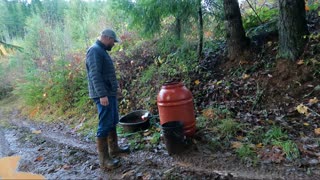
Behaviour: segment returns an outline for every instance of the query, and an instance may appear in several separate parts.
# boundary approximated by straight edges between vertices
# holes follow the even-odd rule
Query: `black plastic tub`
[[[150,126],[150,115],[149,111],[145,110],[136,110],[138,111],[134,111],[120,118],[119,123],[123,128],[125,132],[135,132],[148,129]],[[144,118],[141,117],[144,116]]]

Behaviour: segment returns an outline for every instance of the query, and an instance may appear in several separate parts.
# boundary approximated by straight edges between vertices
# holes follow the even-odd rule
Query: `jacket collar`
[[[107,46],[105,46],[99,39],[98,41],[97,39],[96,44],[102,48],[106,51],[107,50]]]

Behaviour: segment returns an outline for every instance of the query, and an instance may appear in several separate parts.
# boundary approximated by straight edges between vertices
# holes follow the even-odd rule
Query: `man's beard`
[[[111,51],[112,47],[113,46],[107,45],[106,48],[107,51]]]

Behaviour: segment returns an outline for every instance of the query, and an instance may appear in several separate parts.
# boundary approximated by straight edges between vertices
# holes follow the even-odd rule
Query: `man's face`
[[[105,46],[106,46],[108,51],[112,51],[111,50],[114,45],[114,43],[115,43],[113,38],[107,36],[103,36],[104,41],[103,42]]]

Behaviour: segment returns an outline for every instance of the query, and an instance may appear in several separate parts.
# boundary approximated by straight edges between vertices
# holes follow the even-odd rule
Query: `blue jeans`
[[[110,131],[115,129],[117,124],[118,124],[119,120],[118,108],[118,104],[116,96],[112,96],[108,97],[109,104],[106,106],[102,106],[100,103],[100,98],[95,98],[93,99],[97,106],[98,111],[99,119],[98,127],[96,136],[99,137],[107,137]]]

